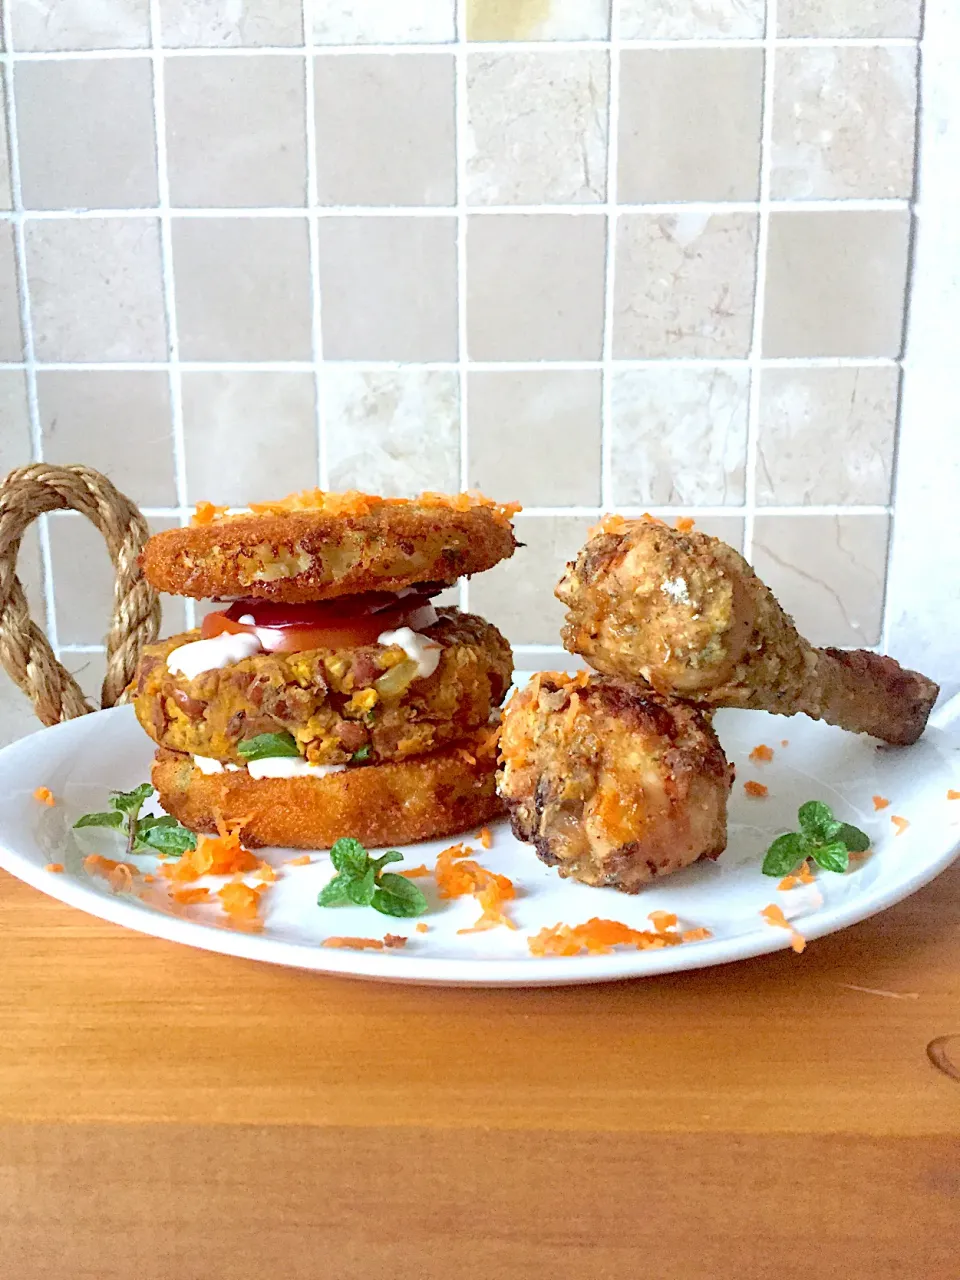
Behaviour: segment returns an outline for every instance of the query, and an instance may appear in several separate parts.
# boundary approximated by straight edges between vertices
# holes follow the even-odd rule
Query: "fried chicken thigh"
[[[681,532],[656,522],[611,516],[592,536],[555,589],[568,611],[562,639],[567,650],[582,655],[596,670],[629,680],[645,679],[655,690],[707,706],[759,709],[783,715],[802,713],[855,732],[868,733],[895,745],[910,745],[922,735],[939,687],[921,674],[901,668],[893,659],[870,652],[815,647],[805,641],[771,592],[735,550],[719,540],[699,532]]]

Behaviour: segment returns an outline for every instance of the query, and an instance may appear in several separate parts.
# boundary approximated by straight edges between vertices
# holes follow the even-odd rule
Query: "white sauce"
[[[321,765],[313,764],[300,757],[272,757],[248,762],[247,767],[250,776],[255,779],[273,778],[284,779],[299,777],[311,777],[320,778],[346,770],[346,765]]]
[[[171,673],[182,675],[190,681],[203,672],[225,668],[261,652],[262,646],[257,636],[247,633],[224,633],[214,638],[192,642],[177,648],[168,655],[166,665]]]
[[[688,588],[685,579],[680,576],[675,579],[667,579],[661,585],[661,591],[676,602],[689,603],[690,599]]]
[[[213,775],[222,773],[226,771],[240,771],[240,766],[229,762],[225,765],[220,761],[216,759],[193,755],[193,762],[196,768],[204,775]]]
[[[417,664],[417,678],[427,678],[435,672],[440,661],[442,646],[430,637],[417,633],[409,627],[403,627],[394,631],[385,631],[378,636],[378,643],[385,646],[399,646],[409,658]]]

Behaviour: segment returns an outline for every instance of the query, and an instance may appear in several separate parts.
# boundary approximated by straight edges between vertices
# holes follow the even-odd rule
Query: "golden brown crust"
[[[588,541],[557,586],[556,595],[567,607],[563,644],[603,673],[634,681],[645,680],[657,690],[709,706],[760,709],[783,715],[802,713],[852,731],[868,733],[900,746],[920,737],[938,694],[937,684],[918,673],[904,670],[892,659],[864,651],[849,654],[814,647],[799,635],[793,621],[739,553],[719,540],[699,532],[678,531],[656,522],[609,517]]]
[[[237,743],[263,733],[290,732],[312,764],[347,764],[361,751],[361,758],[378,763],[428,753],[487,724],[491,710],[499,706],[512,678],[512,654],[509,644],[495,627],[474,615],[444,608],[427,634],[443,647],[439,664],[432,676],[417,679],[415,667],[399,647],[374,644],[341,651],[317,650],[294,654],[259,654],[224,669],[204,672],[192,680],[168,672],[165,658],[174,649],[199,637],[195,632],[146,647],[137,674],[135,709],[143,729],[162,747],[227,762],[242,763]]]
[[[606,677],[541,673],[511,698],[504,712],[501,739],[502,772],[499,781],[516,837],[533,844],[541,860],[583,883],[636,893],[643,885],[703,858],[717,858],[726,845],[726,803],[734,775],[707,717],[693,706]]]
[[[425,582],[453,584],[459,577],[485,571],[513,554],[516,544],[508,509],[480,504],[461,508],[417,502],[402,503],[371,499],[357,513],[336,513],[323,509],[232,516],[203,525],[162,531],[149,540],[141,558],[145,576],[157,590],[200,598],[258,598],[291,604],[323,600],[369,591],[396,591]]]
[[[403,762],[353,768],[323,778],[253,779],[245,771],[203,776],[187,756],[162,749],[156,754],[151,777],[163,808],[191,830],[210,833],[217,829],[217,816],[229,823],[242,821],[241,838],[246,845],[318,849],[328,848],[340,837],[354,837],[370,848],[403,845],[472,830],[500,816],[504,809],[495,789],[496,752],[479,753],[477,742],[466,741],[462,745]]]

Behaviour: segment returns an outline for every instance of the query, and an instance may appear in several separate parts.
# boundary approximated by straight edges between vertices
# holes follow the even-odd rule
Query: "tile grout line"
[[[767,0],[764,43],[764,67],[759,169],[759,191],[754,306],[751,345],[748,361],[750,376],[747,423],[744,498],[745,513],[743,555],[748,562],[752,562],[756,520],[757,466],[761,386],[761,360],[765,306],[770,210],[770,197],[775,79],[775,37],[777,18],[777,0]]]
[[[456,43],[454,48],[456,181],[458,342],[457,359],[459,406],[459,483],[461,491],[469,489],[469,431],[467,249],[468,221],[466,201],[466,141],[469,128],[469,114],[467,94],[467,23],[468,19],[467,0],[456,0]],[[459,608],[464,612],[469,612],[470,582],[464,576],[459,582]]]
[[[308,251],[311,289],[312,365],[314,380],[316,443],[317,455],[317,480],[321,490],[329,486],[329,462],[328,457],[322,322],[322,301],[320,283],[319,225],[315,211],[308,214]],[[317,140],[316,130],[313,28],[308,5],[302,4],[301,9],[304,45],[306,170],[308,207],[314,211],[318,202]]]
[[[893,357],[812,357],[761,357],[761,364],[766,368],[829,369],[844,368],[898,368],[909,363]],[[180,361],[178,366],[182,372],[311,372],[315,366],[313,360],[235,361]],[[615,369],[675,368],[724,369],[749,367],[750,357],[672,357],[612,360]],[[603,360],[466,361],[470,370],[487,372],[560,371],[601,371]],[[170,361],[85,361],[69,362],[34,360],[39,371],[76,372],[161,372],[170,369]],[[459,361],[414,361],[328,360],[323,364],[359,371],[456,371]],[[0,371],[25,370],[25,361],[0,361]]]
[[[32,455],[35,461],[43,462],[43,437],[37,386],[37,370],[27,264],[24,223],[21,217],[14,220],[13,230],[16,256],[24,379],[26,387]],[[16,103],[12,62],[7,60],[4,77],[4,88],[11,200],[15,210],[22,214],[23,205]],[[61,653],[55,595],[49,523],[48,516],[44,514],[38,522],[38,538],[40,549],[47,638],[58,660]],[[8,51],[13,47],[13,30],[10,0],[1,0],[0,15]]]
[[[187,489],[182,384],[174,272],[165,110],[164,52],[162,46],[160,0],[151,0],[149,5],[153,86],[153,103],[158,189],[158,207],[155,212],[160,224],[163,289],[167,326],[169,389],[171,409],[171,442],[179,518],[182,524],[187,523]],[[194,600],[188,597],[184,602],[185,623],[189,630],[196,626],[196,608]]]
[[[615,303],[615,280],[618,222],[618,158],[620,91],[619,0],[612,0],[610,16],[610,38],[607,46],[608,64],[607,154],[605,199],[607,214],[604,289],[604,317],[601,358],[600,505],[604,512],[612,510],[613,498],[612,444],[613,338]]]

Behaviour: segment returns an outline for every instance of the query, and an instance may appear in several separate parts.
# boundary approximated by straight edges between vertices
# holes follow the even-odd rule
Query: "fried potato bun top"
[[[511,555],[517,546],[510,518],[520,508],[515,504],[499,505],[477,494],[446,495],[425,493],[416,499],[389,499],[357,493],[332,493],[312,489],[274,503],[251,504],[249,513],[227,514],[227,509],[200,503],[190,527],[165,530],[149,540],[141,557],[145,577],[159,591],[199,598],[254,598],[295,604],[372,591],[398,591],[424,583],[454,584],[459,577],[485,571]]]

